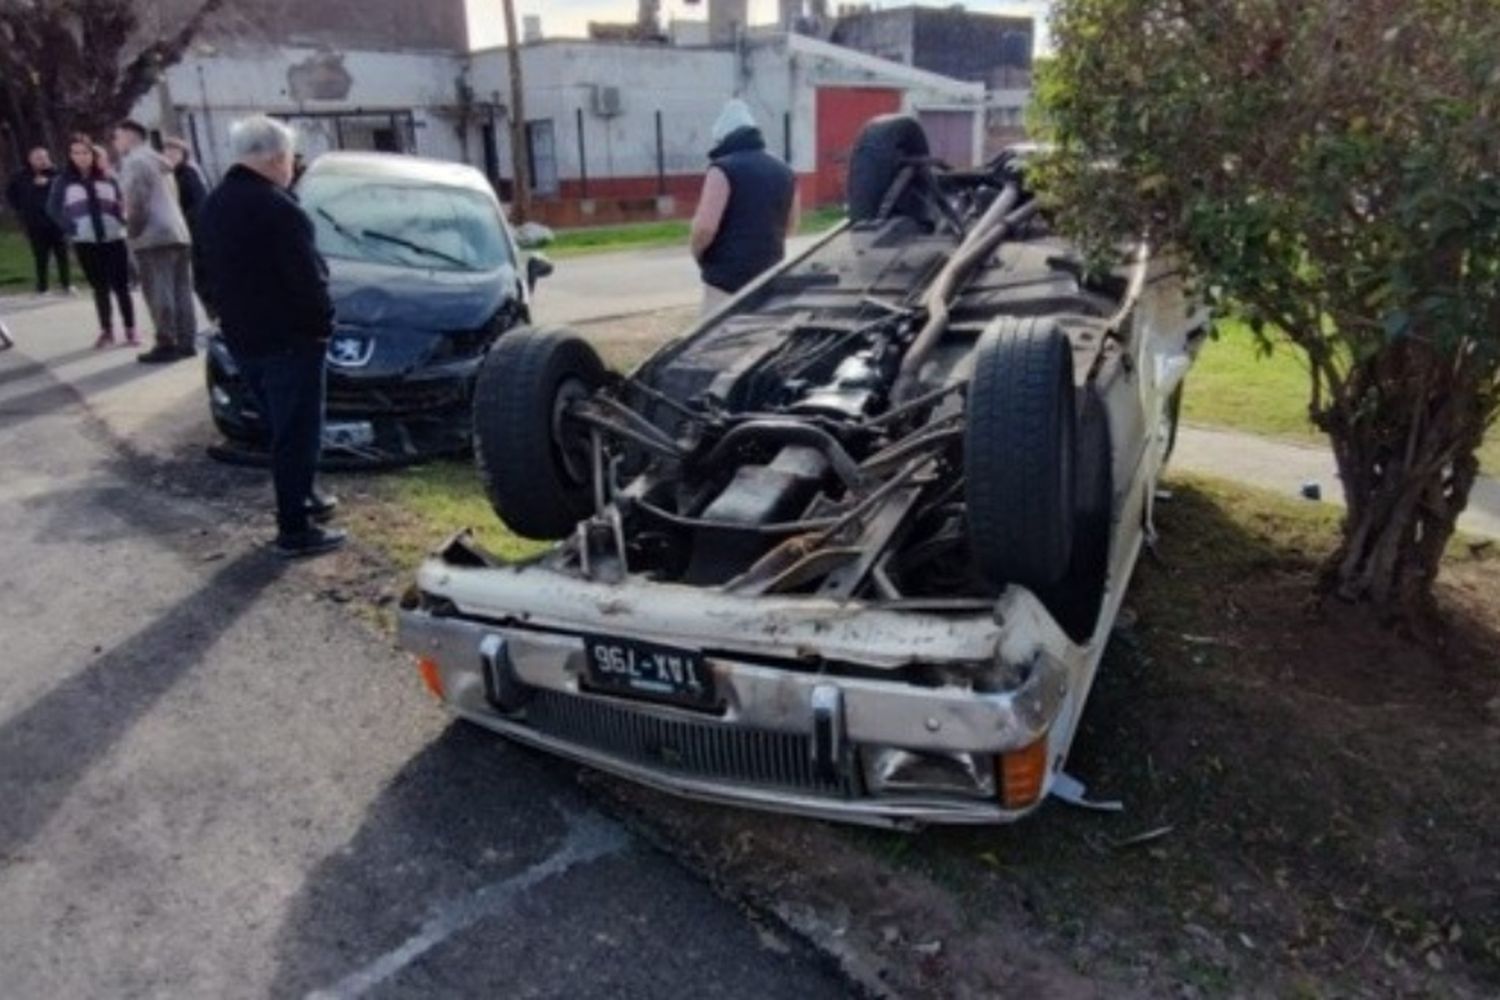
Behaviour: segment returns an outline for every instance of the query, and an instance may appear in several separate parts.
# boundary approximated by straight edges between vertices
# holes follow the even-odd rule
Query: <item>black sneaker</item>
[[[145,364],[166,364],[180,360],[183,356],[175,347],[162,345],[158,345],[137,355],[136,361]]]
[[[198,352],[194,345],[186,345],[175,348],[178,356],[182,358],[191,358],[196,356]]]
[[[313,526],[302,532],[290,535],[284,534],[278,536],[275,545],[278,554],[284,558],[291,559],[306,558],[331,552],[343,546],[347,538],[346,532],[336,529],[329,529]]]
[[[315,490],[306,502],[305,508],[309,517],[315,521],[325,521],[333,517],[339,505],[339,500],[335,497]]]

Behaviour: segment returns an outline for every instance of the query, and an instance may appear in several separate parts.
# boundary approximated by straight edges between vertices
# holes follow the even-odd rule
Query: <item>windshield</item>
[[[480,193],[461,188],[336,173],[314,173],[305,177],[296,192],[315,225],[317,247],[326,257],[366,261],[427,269],[462,271],[488,271],[512,262],[495,204]]]

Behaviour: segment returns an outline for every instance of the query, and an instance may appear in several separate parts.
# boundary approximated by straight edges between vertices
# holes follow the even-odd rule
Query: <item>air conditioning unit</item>
[[[592,90],[592,110],[595,115],[607,118],[614,117],[623,113],[620,87],[615,86],[595,85]]]

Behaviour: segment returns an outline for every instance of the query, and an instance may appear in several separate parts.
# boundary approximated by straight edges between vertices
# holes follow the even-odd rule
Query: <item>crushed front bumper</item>
[[[992,614],[954,616],[878,608],[806,598],[745,598],[711,590],[634,580],[612,585],[586,581],[537,565],[521,567],[458,566],[435,557],[419,572],[420,605],[402,610],[400,641],[431,670],[447,707],[459,716],[522,742],[656,788],[704,800],[883,826],[1008,822],[1029,813],[1048,793],[1071,740],[1075,703],[1094,658],[1069,642],[1032,595],[1013,587]],[[604,634],[701,650],[721,702],[713,713],[603,693],[589,688],[584,637]],[[998,774],[1002,758],[1028,747],[1045,769],[1036,796],[1023,805],[1007,804]],[[980,690],[972,682],[976,663],[999,661],[1026,665],[1003,690]]]
[[[399,377],[366,380],[331,367],[327,376],[324,443],[319,467],[331,471],[389,468],[465,453],[471,447],[472,393],[479,362],[478,357],[449,362]],[[206,374],[210,413],[225,442],[210,449],[215,458],[236,464],[263,465],[269,462],[269,429],[222,338],[213,337],[207,353]]]

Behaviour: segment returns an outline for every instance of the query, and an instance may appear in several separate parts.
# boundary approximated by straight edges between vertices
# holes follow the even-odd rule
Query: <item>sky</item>
[[[517,18],[527,14],[541,14],[544,36],[584,37],[588,20],[628,21],[634,18],[637,7],[636,0],[517,0]],[[504,43],[504,33],[501,0],[468,0],[471,43],[477,48]],[[968,0],[964,5],[970,10],[1003,13],[1030,13],[1044,20],[1049,0]],[[704,1],[692,5],[682,0],[663,0],[664,19],[673,17],[706,18]],[[750,0],[751,21],[755,24],[775,20],[777,0]],[[954,0],[929,0],[924,6],[952,7]],[[1038,50],[1046,51],[1045,25],[1039,29]],[[875,5],[890,7],[906,5],[896,0]]]

